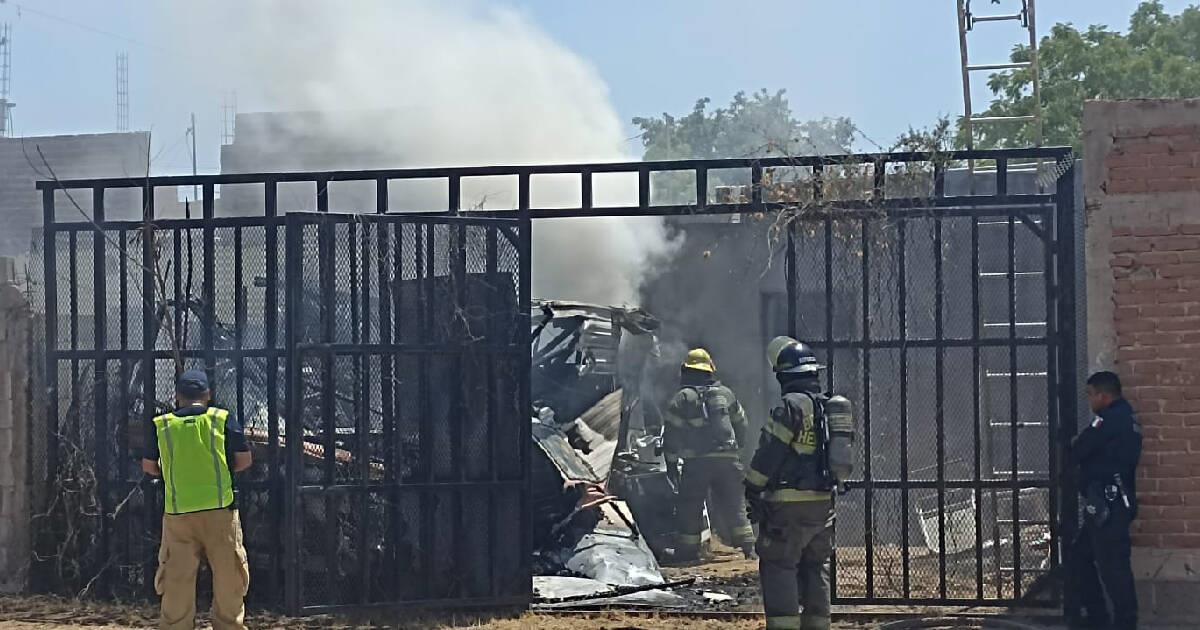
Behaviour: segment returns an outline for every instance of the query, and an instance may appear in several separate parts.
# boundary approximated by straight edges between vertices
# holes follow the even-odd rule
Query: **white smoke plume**
[[[251,2],[208,0],[162,3],[163,24],[187,44],[193,61],[182,71],[207,74],[206,84],[224,84],[237,91],[244,110],[333,112],[315,128],[290,130],[289,137],[322,135],[330,147],[330,162],[320,168],[338,168],[517,164],[627,160],[621,124],[608,98],[607,87],[591,66],[514,11],[461,2],[275,0]],[[534,296],[610,303],[634,302],[649,260],[672,249],[659,219],[594,218],[538,221],[534,229]],[[579,183],[555,182],[535,188],[534,204],[576,206]],[[514,206],[515,186],[492,189],[464,185],[464,207],[486,198],[487,205]],[[596,182],[598,203],[608,196],[634,196],[636,181]]]

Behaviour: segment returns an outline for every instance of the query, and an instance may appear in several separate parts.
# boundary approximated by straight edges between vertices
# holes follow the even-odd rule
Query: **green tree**
[[[1200,6],[1190,6],[1177,15],[1170,15],[1158,0],[1141,2],[1131,17],[1127,33],[1114,32],[1103,25],[1093,25],[1082,31],[1069,24],[1056,24],[1049,35],[1042,38],[1039,49],[1040,83],[1043,120],[1043,143],[1049,145],[1070,145],[1079,150],[1082,139],[1082,108],[1085,100],[1094,99],[1200,97]],[[1017,116],[1033,114],[1032,75],[1028,68],[990,75],[988,85],[995,97],[983,116]],[[1033,125],[1014,122],[974,125],[976,148],[1031,146],[1035,142]],[[1029,46],[1016,46],[1011,55],[1011,62],[1027,62],[1030,58]],[[960,123],[957,145],[965,145],[964,130]]]
[[[847,152],[851,147],[855,132],[855,126],[846,118],[828,118],[812,121],[799,121],[794,118],[784,89],[773,93],[763,89],[748,96],[743,92],[736,93],[728,107],[709,110],[710,98],[700,98],[690,113],[680,118],[665,113],[660,117],[637,117],[632,120],[640,129],[646,160],[677,159],[699,159],[824,154]]]
[[[640,128],[645,160],[704,159],[837,154],[850,152],[857,129],[848,118],[826,118],[810,121],[795,120],[784,89],[772,93],[762,89],[749,95],[738,92],[728,106],[709,110],[710,98],[700,98],[688,114],[678,118],[666,113],[659,117],[637,117],[631,122]],[[655,203],[685,203],[694,196],[694,180],[682,177],[680,173],[658,173],[653,183]],[[749,183],[745,172],[714,171],[709,174],[709,189],[719,185],[743,185]]]

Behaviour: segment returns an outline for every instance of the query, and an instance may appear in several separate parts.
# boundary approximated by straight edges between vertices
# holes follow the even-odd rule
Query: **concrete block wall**
[[[150,137],[147,132],[118,133],[17,138],[0,138],[0,221],[4,227],[0,232],[0,256],[17,256],[27,251],[32,239],[31,229],[42,224],[42,197],[35,187],[35,181],[52,179],[42,158],[60,179],[103,177],[137,177],[146,175],[147,149]],[[111,215],[135,219],[140,217],[140,192],[135,189],[111,191],[105,201]],[[63,205],[61,216],[74,220],[83,220],[61,195],[56,203]],[[91,199],[89,191],[78,191],[72,196],[86,209],[90,209]]]
[[[1139,596],[1147,617],[1200,623],[1200,100],[1136,100],[1086,103],[1084,110],[1085,205],[1089,368],[1114,370],[1121,376],[1144,428],[1144,451],[1137,482],[1142,508],[1133,528],[1135,577],[1139,580]]]
[[[23,294],[16,288],[14,260],[0,257],[0,593],[21,591],[25,586],[30,550],[30,507],[28,499],[26,438],[29,424],[26,384],[28,336],[31,332],[31,314]]]

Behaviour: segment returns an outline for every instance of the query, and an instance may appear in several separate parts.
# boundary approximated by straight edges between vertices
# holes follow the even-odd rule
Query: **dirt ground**
[[[531,612],[518,615],[429,614],[403,613],[403,620],[397,620],[394,615],[366,618],[324,616],[295,619],[250,609],[246,624],[253,629],[336,628],[384,628],[436,630],[467,628],[483,630],[665,630],[678,628],[702,630],[746,630],[762,628],[761,601],[757,577],[757,562],[744,559],[739,551],[718,546],[706,562],[685,566],[663,568],[668,581],[694,577],[698,580],[689,588],[698,592],[717,592],[732,596],[734,601],[713,605],[707,612],[722,618],[685,618],[670,615],[630,614],[603,611],[574,613],[568,615]],[[37,596],[0,596],[0,630],[55,630],[86,627],[98,630],[122,630],[155,627],[157,611],[153,603],[118,604]],[[863,630],[880,627],[881,622],[857,620],[836,622],[835,630]],[[202,605],[197,627],[209,628]]]

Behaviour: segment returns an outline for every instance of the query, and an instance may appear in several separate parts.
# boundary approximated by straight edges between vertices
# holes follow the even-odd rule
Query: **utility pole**
[[[11,110],[16,105],[10,101],[11,59],[11,24],[5,23],[0,25],[0,137],[7,137],[11,132],[12,123]]]
[[[193,177],[197,175],[196,140],[196,131],[195,114],[191,113],[191,124],[188,133],[191,136],[192,170]],[[193,186],[193,199],[199,199],[199,191],[198,187],[195,183]]]
[[[128,68],[128,53],[121,52],[116,55],[116,100],[117,122],[117,132],[127,132],[130,126],[129,113]]]

